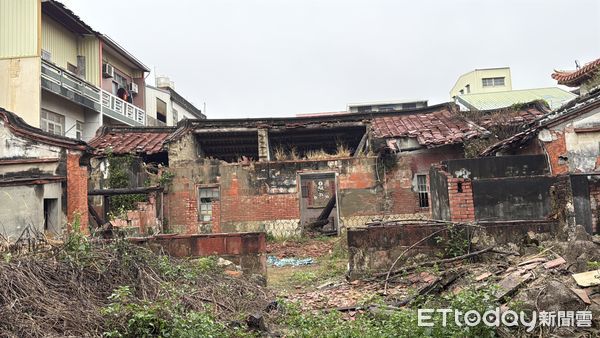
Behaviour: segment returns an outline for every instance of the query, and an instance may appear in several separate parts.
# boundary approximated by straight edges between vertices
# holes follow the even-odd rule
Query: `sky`
[[[427,99],[430,105],[450,101],[449,92],[459,75],[477,68],[510,66],[514,89],[556,86],[550,75],[554,69],[574,69],[576,59],[582,64],[600,58],[600,0],[421,0],[417,1],[289,0],[127,0],[61,0],[95,30],[111,37],[154,71],[147,78],[147,84],[154,84],[154,73],[170,77],[179,93],[202,110],[205,102],[208,118],[235,118],[293,116],[299,113],[345,111],[348,103],[388,100]]]

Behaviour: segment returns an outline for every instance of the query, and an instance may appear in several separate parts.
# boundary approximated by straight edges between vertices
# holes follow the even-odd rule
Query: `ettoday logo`
[[[464,312],[459,310],[447,308],[439,309],[418,309],[418,326],[431,327],[437,324],[433,320],[434,314],[441,314],[441,326],[446,327],[452,320],[457,327],[468,326],[473,327],[482,324],[492,327],[497,327],[501,326],[512,327],[521,326],[526,327],[526,332],[532,332],[537,325],[551,327],[591,327],[592,321],[592,315],[591,311],[554,311],[550,312],[544,311],[533,311],[529,316],[522,311],[518,312],[511,310],[502,311],[498,306],[483,313],[476,310],[471,310]]]

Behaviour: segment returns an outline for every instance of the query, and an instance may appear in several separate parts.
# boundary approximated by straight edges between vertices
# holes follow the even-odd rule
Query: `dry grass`
[[[0,337],[101,336],[103,332],[111,330],[102,314],[101,309],[109,304],[109,297],[117,287],[128,286],[132,289],[135,299],[153,302],[164,296],[166,284],[191,291],[181,301],[183,306],[194,311],[214,306],[218,317],[230,320],[246,313],[262,310],[272,297],[263,288],[243,279],[230,277],[218,271],[199,270],[189,261],[174,260],[164,256],[159,256],[146,249],[123,241],[111,244],[103,244],[88,246],[78,242],[75,250],[66,246],[56,247],[44,253],[32,254],[0,260],[0,314]],[[222,304],[217,308],[214,303]]]

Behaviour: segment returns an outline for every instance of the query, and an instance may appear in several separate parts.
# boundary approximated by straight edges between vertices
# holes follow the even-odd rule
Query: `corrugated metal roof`
[[[560,107],[566,102],[576,97],[577,95],[556,87],[550,87],[548,88],[543,88],[519,90],[485,93],[474,93],[457,96],[456,101],[470,109],[483,110],[491,110],[509,107],[515,104],[531,102],[537,100],[545,100],[549,105],[551,109],[556,109]]]
[[[416,138],[419,144],[423,146],[430,147],[463,142],[468,139],[482,135],[486,133],[484,129],[466,120],[447,107],[442,107],[441,109],[427,113],[418,113],[404,114],[400,113],[397,115],[377,117],[373,118],[372,123],[373,136],[377,138],[386,138],[409,137]]]
[[[164,140],[177,129],[173,127],[108,127],[104,126],[99,132],[97,136],[90,140],[89,144],[96,148],[99,154],[113,153],[116,154],[145,154],[149,155],[164,151],[163,144]]]

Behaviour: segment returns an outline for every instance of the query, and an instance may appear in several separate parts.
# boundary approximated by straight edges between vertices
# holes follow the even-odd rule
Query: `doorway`
[[[44,232],[57,233],[60,228],[59,220],[58,215],[58,199],[54,198],[55,199],[44,199],[43,202]]]
[[[337,203],[337,197],[338,193],[335,173],[312,173],[310,174],[300,174],[300,222],[303,229],[308,227],[324,234],[338,234],[339,224],[339,215]]]

